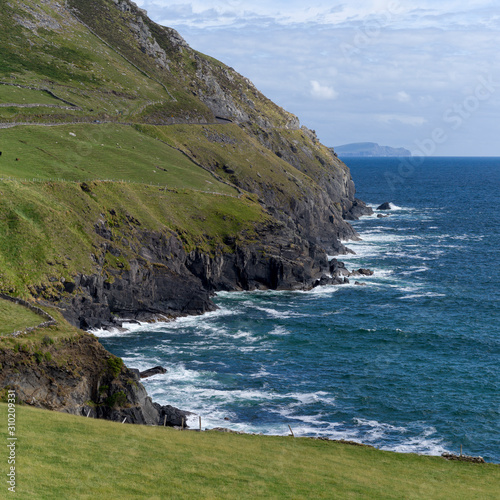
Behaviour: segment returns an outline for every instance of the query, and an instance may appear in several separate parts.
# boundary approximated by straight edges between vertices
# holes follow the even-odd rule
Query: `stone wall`
[[[28,333],[33,331],[39,328],[43,328],[55,325],[57,324],[57,321],[49,314],[40,308],[22,299],[14,297],[0,293],[0,299],[8,300],[9,301],[25,307],[29,309],[47,320],[34,327],[28,327],[22,330],[16,331],[11,334],[12,336],[16,337],[22,334]]]

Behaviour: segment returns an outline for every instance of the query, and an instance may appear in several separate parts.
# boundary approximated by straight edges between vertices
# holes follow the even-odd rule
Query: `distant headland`
[[[353,143],[334,147],[335,154],[341,157],[406,157],[411,156],[411,152],[404,148],[394,148],[387,146],[380,146],[379,144],[371,142],[364,142],[360,143]]]

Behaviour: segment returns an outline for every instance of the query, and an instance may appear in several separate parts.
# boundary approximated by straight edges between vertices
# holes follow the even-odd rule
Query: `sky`
[[[316,131],[324,145],[335,146],[356,142],[376,142],[382,145],[407,148],[414,154],[428,156],[500,156],[500,6],[497,0],[456,1],[396,0],[311,1],[297,0],[135,0],[138,6],[147,10],[149,17],[158,23],[176,29],[194,49],[218,59],[251,80],[259,90],[279,105],[298,116],[302,124]]]

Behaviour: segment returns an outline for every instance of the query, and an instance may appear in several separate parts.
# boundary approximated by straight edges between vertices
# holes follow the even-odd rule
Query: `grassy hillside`
[[[0,290],[16,295],[37,294],[33,287],[43,286],[45,298],[50,299],[52,294],[64,293],[63,280],[72,280],[76,273],[90,274],[96,270],[96,262],[107,248],[101,244],[107,241],[96,233],[95,225],[99,224],[111,231],[114,247],[121,257],[105,254],[105,266],[124,268],[128,260],[134,257],[139,245],[135,243],[140,232],[149,230],[168,235],[174,231],[183,240],[187,252],[197,247],[209,252],[216,248],[225,248],[226,237],[244,234],[251,239],[256,230],[271,221],[257,203],[246,196],[239,197],[184,189],[166,189],[162,186],[121,182],[41,182],[9,180],[0,182]]]
[[[446,461],[440,458],[390,453],[368,448],[308,439],[224,434],[213,432],[184,432],[158,427],[131,426],[43,411],[17,405],[17,492],[21,497],[35,499],[62,498],[82,499],[87,498],[176,498],[231,499],[255,498],[424,499],[498,499],[498,485],[500,481],[500,467],[496,465],[478,465]],[[0,420],[6,422],[6,405],[0,403]]]
[[[249,81],[218,61],[190,49],[174,30],[157,25],[126,1],[119,9],[112,0],[78,0],[42,2],[27,0],[21,4],[0,0],[0,211],[0,291],[22,296],[41,295],[49,299],[63,293],[62,283],[78,273],[94,273],[105,242],[96,232],[96,225],[103,224],[114,232],[114,246],[121,255],[120,262],[105,255],[106,266],[122,265],[136,254],[134,234],[141,230],[178,234],[188,252],[196,248],[208,252],[228,250],[227,239],[254,241],[259,229],[274,223],[258,202],[259,196],[278,209],[274,216],[286,223],[297,201],[323,212],[324,200],[314,200],[322,191],[317,175],[329,159],[304,133],[286,129],[295,118],[261,95]],[[286,162],[277,149],[260,141],[261,127],[287,132],[286,142],[297,141],[297,166]],[[215,112],[207,103],[224,108],[238,124],[216,125]],[[328,166],[332,177],[339,172]]]
[[[0,299],[0,336],[10,334],[16,331],[22,330],[28,327],[34,327],[45,321],[45,319],[29,309],[4,299]]]
[[[2,130],[0,134],[0,148],[2,152],[0,159],[0,176],[19,179],[23,179],[83,181],[105,179],[159,185],[163,187],[199,190],[234,195],[238,194],[237,190],[219,182],[214,176],[194,163],[180,151],[148,136],[141,133],[134,127],[111,124],[75,124],[46,127],[22,126]]]

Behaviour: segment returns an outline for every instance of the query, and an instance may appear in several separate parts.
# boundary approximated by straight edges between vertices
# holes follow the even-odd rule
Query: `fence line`
[[[20,182],[46,183],[50,182],[71,183],[79,184],[88,182],[124,184],[132,184],[145,186],[156,187],[168,192],[191,191],[207,194],[237,198],[241,198],[241,193],[239,196],[214,191],[202,190],[191,188],[168,188],[165,184],[148,182],[144,182],[129,180],[107,179],[98,179],[94,178],[79,180],[71,180],[60,178],[46,178],[42,179],[38,178],[1,177],[0,177],[0,182]]]

